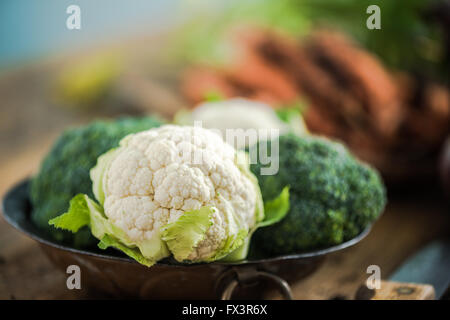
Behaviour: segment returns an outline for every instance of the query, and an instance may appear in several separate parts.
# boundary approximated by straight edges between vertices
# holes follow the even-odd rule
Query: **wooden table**
[[[384,279],[411,254],[429,241],[447,234],[450,228],[450,215],[438,191],[427,186],[413,194],[391,197],[385,213],[375,225],[370,235],[359,244],[342,252],[330,255],[318,271],[308,278],[296,283],[291,284],[296,299],[351,299],[360,285],[364,283],[368,276],[366,270],[369,265],[379,265]],[[45,95],[50,82],[41,80],[49,77],[56,67],[52,66],[26,68],[17,72],[7,74],[0,78],[0,176],[0,195],[4,194],[13,184],[36,171],[40,161],[59,132],[68,125],[86,122],[93,115],[66,110],[53,106]],[[66,299],[103,297],[101,294],[92,294],[84,289],[71,291],[66,288],[66,276],[51,265],[34,241],[21,234],[6,224],[2,217],[0,221],[0,299]],[[166,100],[163,106],[177,103],[160,87],[156,86],[156,94]]]
[[[310,277],[292,285],[295,299],[351,299],[357,289],[368,277],[366,270],[368,266],[374,264],[380,266],[383,278],[387,277],[403,260],[427,242],[449,233],[450,215],[445,206],[435,194],[421,194],[409,197],[391,199],[385,213],[375,225],[368,237],[355,247],[330,255],[320,269]],[[0,217],[0,299],[66,299],[103,297],[98,294],[93,295],[82,289],[71,291],[66,288],[66,275],[53,267],[34,241],[16,231]],[[0,163],[0,175],[2,182],[0,189],[0,194],[4,194],[7,188],[24,177],[28,176],[36,169],[41,157],[46,151],[51,139],[42,139],[42,146],[36,146],[16,153],[15,158]]]

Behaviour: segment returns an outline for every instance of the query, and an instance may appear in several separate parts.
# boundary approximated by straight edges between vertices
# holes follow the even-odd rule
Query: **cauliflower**
[[[72,201],[68,212],[50,221],[52,225],[75,232],[83,225],[89,225],[94,236],[100,240],[99,247],[104,249],[111,246],[121,250],[141,263],[149,265],[172,254],[177,261],[207,262],[225,258],[242,259],[247,253],[250,234],[263,223],[264,215],[261,193],[256,179],[250,171],[243,152],[237,151],[217,134],[207,129],[186,126],[166,125],[161,127],[127,136],[120,142],[120,146],[100,156],[96,165],[91,171],[93,190],[97,203],[85,195],[78,195]],[[269,218],[275,221],[286,213],[272,210]]]
[[[183,109],[175,115],[174,121],[179,124],[192,125],[199,120],[205,128],[217,129],[221,131],[222,136],[226,137],[226,130],[231,129],[242,129],[241,135],[244,135],[245,131],[249,129],[257,130],[264,129],[278,129],[278,133],[271,136],[270,139],[274,139],[281,135],[291,132],[299,135],[303,135],[307,132],[306,127],[300,114],[295,108],[280,109],[276,112],[272,107],[264,103],[240,98],[234,98],[226,100],[202,103],[190,112]],[[239,138],[232,142],[237,149],[242,149],[258,142],[249,140],[244,137],[237,137]]]

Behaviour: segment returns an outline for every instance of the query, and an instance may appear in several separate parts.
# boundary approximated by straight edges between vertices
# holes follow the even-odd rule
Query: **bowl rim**
[[[31,180],[30,178],[25,178],[11,187],[5,194],[2,200],[1,209],[3,216],[7,223],[22,233],[41,244],[64,251],[67,251],[72,253],[104,259],[129,263],[139,264],[138,262],[126,256],[122,257],[96,252],[89,250],[74,248],[54,241],[48,240],[35,233],[31,229],[38,229],[31,221],[29,217],[29,213],[24,210],[20,212],[26,223],[30,225],[30,228],[23,227],[9,212],[8,202],[14,199],[30,202],[29,196],[28,192],[24,192],[24,189],[28,191],[28,187]],[[355,245],[365,238],[371,230],[373,223],[368,226],[359,234],[353,238],[340,244],[324,248],[294,254],[273,256],[273,257],[250,260],[245,259],[240,261],[230,262],[224,262],[218,261],[207,263],[180,263],[163,261],[159,261],[153,266],[178,267],[191,267],[208,264],[209,265],[233,266],[249,265],[276,262],[286,260],[297,260],[320,257],[328,254],[342,250]]]

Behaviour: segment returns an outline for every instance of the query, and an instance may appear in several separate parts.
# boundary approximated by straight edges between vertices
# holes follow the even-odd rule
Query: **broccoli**
[[[89,174],[90,169],[95,165],[99,156],[117,145],[124,136],[161,125],[160,121],[150,117],[142,118],[122,118],[115,121],[97,121],[82,127],[67,130],[59,138],[43,161],[39,173],[31,180],[30,197],[33,208],[31,219],[37,227],[48,234],[57,241],[73,245],[77,247],[86,247],[98,242],[90,233],[87,227],[75,234],[54,228],[48,224],[49,220],[67,211],[69,202],[76,194],[83,193],[93,197],[91,180]]]
[[[315,136],[307,136],[301,137],[291,134],[279,137],[279,172],[275,175],[260,175],[260,170],[263,165],[259,163],[251,165],[251,170],[258,178],[264,201],[272,199],[277,196],[284,186],[290,186],[290,210],[284,219],[275,225],[257,230],[254,235],[252,246],[254,251],[265,256],[272,255],[291,254],[335,245],[355,237],[380,215],[384,208],[386,201],[385,188],[379,175],[374,169],[360,162],[342,145],[327,139]],[[253,147],[258,148],[261,143],[274,143],[272,142],[260,142]]]

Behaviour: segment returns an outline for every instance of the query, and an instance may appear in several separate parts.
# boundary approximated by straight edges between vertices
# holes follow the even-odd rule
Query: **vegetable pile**
[[[49,221],[51,225],[74,232],[85,226],[89,226],[93,235],[99,240],[99,248],[115,247],[142,264],[150,266],[162,259],[172,255],[178,262],[209,262],[221,259],[240,260],[247,256],[249,239],[255,229],[278,221],[287,213],[289,206],[287,190],[269,204],[265,214],[259,187],[256,179],[250,171],[248,162],[244,153],[225,143],[220,136],[207,129],[186,126],[166,125],[161,127],[126,136],[118,146],[100,156],[96,165],[90,172],[95,200],[85,194],[79,194],[71,200],[69,211]]]
[[[52,235],[55,240],[77,247],[88,247],[96,243],[100,249],[115,248],[143,265],[150,266],[166,258],[178,263],[189,263],[242,260],[248,257],[270,257],[307,251],[332,246],[354,238],[369,226],[383,211],[386,201],[385,189],[380,177],[375,170],[356,159],[343,145],[323,137],[309,135],[299,112],[294,108],[275,111],[266,105],[242,99],[235,99],[227,101],[208,102],[192,112],[186,111],[174,122],[191,124],[202,120],[209,129],[196,126],[172,124],[163,125],[153,118],[126,118],[110,122],[101,121],[63,133],[43,162],[40,172],[34,177],[31,186],[32,218],[37,226]],[[227,120],[230,127],[244,133],[252,129],[256,131],[279,129],[279,134],[272,136],[259,136],[251,143],[232,146],[222,134],[229,128],[219,120]],[[264,175],[266,167],[272,168],[273,160],[278,161],[278,171],[269,175]],[[232,126],[236,116],[240,117],[238,125]],[[255,124],[256,115],[265,120]],[[251,159],[256,153],[259,159]]]

